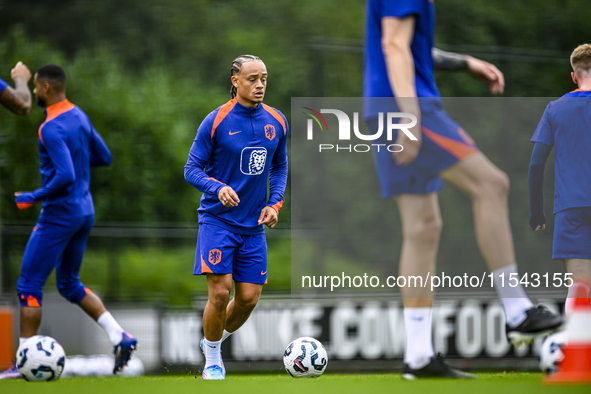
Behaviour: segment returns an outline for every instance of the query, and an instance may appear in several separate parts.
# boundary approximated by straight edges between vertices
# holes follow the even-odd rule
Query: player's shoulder
[[[212,125],[214,122],[223,120],[232,110],[237,102],[238,101],[234,98],[219,106],[214,110],[207,115],[203,121]]]
[[[283,128],[284,134],[287,132],[288,126],[287,120],[284,114],[279,110],[266,104],[262,103],[263,110],[267,112],[273,118],[280,123]]]
[[[45,122],[40,126],[39,131],[39,136],[43,144],[51,143],[60,140],[66,139],[66,132],[67,130],[64,124],[61,120],[56,118]]]
[[[565,94],[562,98],[575,97],[591,97],[591,90],[577,89],[574,90]]]
[[[215,131],[219,125],[230,113],[235,106],[237,100],[234,98],[221,105],[211,112],[204,118],[199,127],[198,132],[199,133],[203,132],[211,135],[211,138],[213,138]]]
[[[576,104],[580,105],[582,104],[586,106],[589,103],[586,101],[582,102],[571,100],[574,98],[591,98],[591,90],[576,89],[572,91],[565,94],[561,97],[557,99],[550,102],[547,107],[547,111],[554,112],[565,110],[571,107]]]
[[[264,103],[262,103],[263,109],[271,114],[276,113],[285,119],[285,116],[281,111],[274,107],[268,105]]]
[[[90,118],[77,106],[71,103],[71,106],[58,113],[53,112],[48,114],[48,117],[45,122],[43,127],[58,127],[64,130],[68,130],[73,129],[77,131],[80,125],[87,129],[90,124]]]

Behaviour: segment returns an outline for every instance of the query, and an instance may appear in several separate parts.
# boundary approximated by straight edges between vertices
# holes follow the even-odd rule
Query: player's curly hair
[[[579,78],[581,73],[591,73],[591,44],[583,44],[575,48],[571,55],[570,60],[572,66],[575,73]]]
[[[242,55],[233,60],[231,68],[231,77],[240,73],[243,64],[248,62],[257,61],[263,61],[259,57],[252,55],[246,54],[248,55]],[[232,83],[230,94],[231,92],[231,98],[235,98],[237,91],[236,87]]]

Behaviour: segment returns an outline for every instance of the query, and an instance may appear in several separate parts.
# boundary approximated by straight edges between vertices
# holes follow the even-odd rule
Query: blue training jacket
[[[19,208],[24,209],[37,202],[43,201],[43,207],[39,220],[72,219],[94,214],[93,200],[89,190],[90,182],[90,166],[110,165],[111,161],[111,153],[99,134],[94,129],[85,113],[67,99],[46,108],[45,112],[47,117],[44,123],[39,127],[39,140],[38,145],[40,160],[40,170],[42,178],[42,187],[32,192],[25,192],[17,197],[17,204]]]
[[[185,167],[185,179],[203,193],[198,211],[200,224],[214,224],[239,234],[255,234],[264,232],[264,226],[258,224],[258,219],[264,206],[272,206],[278,213],[284,201],[283,196],[286,184],[288,168],[287,149],[288,124],[286,118],[277,110],[262,103],[254,108],[243,106],[234,98],[210,113],[204,120],[199,127]],[[240,202],[236,207],[224,207],[218,197],[218,191],[228,184],[238,195]],[[269,180],[270,193],[267,200],[267,184]]]

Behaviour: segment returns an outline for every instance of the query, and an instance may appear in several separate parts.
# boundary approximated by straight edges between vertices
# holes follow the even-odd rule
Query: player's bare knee
[[[224,310],[228,304],[230,299],[230,290],[229,290],[223,286],[221,286],[214,289],[210,289],[209,294],[209,302],[215,309]]]
[[[435,243],[438,242],[443,226],[443,222],[441,216],[437,215],[432,215],[418,219],[405,228],[404,234],[405,238],[425,244]]]
[[[495,177],[494,184],[498,194],[504,197],[508,196],[510,188],[510,180],[507,174],[503,171],[499,170]]]
[[[484,177],[474,193],[476,198],[487,200],[506,200],[510,189],[510,181],[508,175],[504,172],[498,169]]]
[[[240,297],[235,299],[236,305],[238,307],[242,310],[249,311],[253,310],[256,306],[258,302],[259,298],[259,294],[248,294],[250,295],[242,296]]]

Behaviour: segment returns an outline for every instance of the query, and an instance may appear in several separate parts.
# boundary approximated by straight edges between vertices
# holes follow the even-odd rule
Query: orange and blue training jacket
[[[239,234],[255,234],[264,232],[263,226],[258,224],[258,219],[264,206],[272,206],[278,213],[283,203],[288,170],[287,147],[288,125],[286,117],[277,110],[262,103],[253,108],[244,106],[232,99],[209,114],[203,121],[199,127],[185,167],[185,179],[192,185],[203,193],[198,211],[200,223],[217,225]],[[224,207],[218,196],[220,189],[226,185],[230,186],[238,195],[240,202],[237,207]],[[269,196],[267,199],[267,182],[269,182]]]
[[[102,138],[94,129],[86,114],[79,108],[67,100],[63,100],[46,108],[45,112],[47,117],[39,129],[38,149],[40,158],[40,170],[42,178],[42,187],[32,192],[25,192],[17,197],[17,204],[20,209],[24,209],[37,202],[43,201],[43,208],[40,215],[39,220],[60,220],[78,218],[94,214],[93,200],[89,190],[90,182],[90,166],[110,165],[111,161],[111,153]]]

